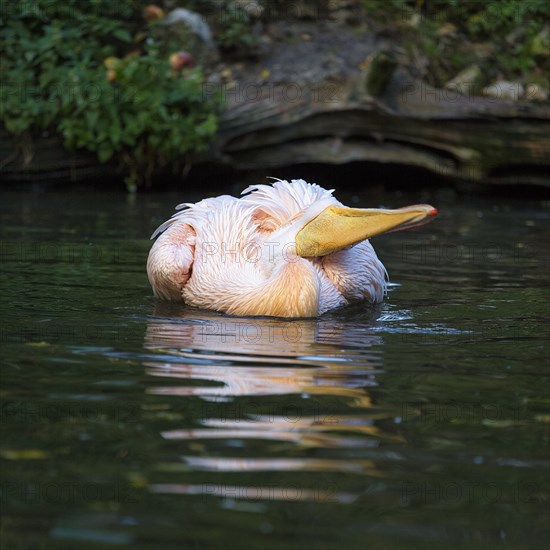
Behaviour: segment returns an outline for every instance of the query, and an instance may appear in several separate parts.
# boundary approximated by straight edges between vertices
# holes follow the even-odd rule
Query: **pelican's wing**
[[[152,240],[165,231],[175,223],[186,222],[193,226],[197,224],[204,223],[208,211],[222,208],[226,205],[234,202],[238,199],[229,195],[223,195],[221,196],[204,199],[196,203],[181,203],[176,206],[177,212],[173,214],[171,218],[162,223],[154,232],[150,238]]]
[[[158,228],[156,234],[162,232],[150,251],[147,264],[147,273],[155,295],[159,298],[167,300],[182,301],[182,291],[191,274],[194,256],[196,234],[194,228],[180,219],[173,218]]]
[[[168,220],[159,226],[151,238],[158,237],[149,254],[147,269],[150,282],[157,297],[168,300],[178,301],[182,300],[182,291],[191,275],[195,256],[195,246],[197,233],[211,235],[215,228],[211,226],[213,214],[217,212],[222,214],[238,201],[235,197],[224,195],[222,196],[205,199],[195,204],[191,203],[183,203],[175,207],[178,211]],[[225,220],[223,215],[217,217]],[[220,241],[225,240],[222,234]]]

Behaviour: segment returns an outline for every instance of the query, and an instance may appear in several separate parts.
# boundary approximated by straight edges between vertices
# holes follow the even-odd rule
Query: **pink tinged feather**
[[[377,303],[383,300],[387,273],[368,240],[356,244],[352,247],[324,256],[321,261],[325,273],[334,286],[349,300],[358,300],[365,299],[372,303]]]
[[[148,277],[154,293],[159,298],[167,300],[181,300],[183,289],[191,274],[193,261],[196,236],[194,229],[189,225],[181,222],[171,224],[157,240],[154,244],[148,257],[147,268]]]

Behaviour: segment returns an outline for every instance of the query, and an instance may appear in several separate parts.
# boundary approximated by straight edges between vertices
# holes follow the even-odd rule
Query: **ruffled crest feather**
[[[269,178],[274,180],[273,185],[263,184],[256,184],[248,187],[241,193],[248,195],[240,200],[255,206],[267,216],[272,219],[273,228],[283,225],[316,201],[327,198],[332,198],[333,189],[328,191],[316,184],[310,184],[301,179],[288,181],[275,178]],[[335,198],[334,204],[340,204]]]

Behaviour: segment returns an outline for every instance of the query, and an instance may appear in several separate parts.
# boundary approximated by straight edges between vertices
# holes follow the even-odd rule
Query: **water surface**
[[[415,202],[433,202],[441,211],[438,221],[417,230],[380,237],[372,242],[392,277],[387,298],[379,308],[358,304],[311,321],[238,318],[154,301],[144,270],[152,230],[172,213],[175,203],[201,198],[188,193],[136,196],[83,191],[2,193],[2,333],[0,474],[3,548],[373,548],[381,549],[502,548],[542,548],[549,544],[548,274],[549,202],[542,200],[482,199],[442,193],[339,196],[351,205],[396,207]]]

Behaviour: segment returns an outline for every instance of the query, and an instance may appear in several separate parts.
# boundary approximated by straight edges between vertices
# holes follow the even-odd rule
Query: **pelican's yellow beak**
[[[298,255],[304,257],[323,256],[342,249],[382,233],[407,229],[425,224],[437,215],[437,210],[433,206],[422,204],[393,210],[379,209],[357,209],[334,206],[328,207],[302,228],[296,235],[296,250]]]

